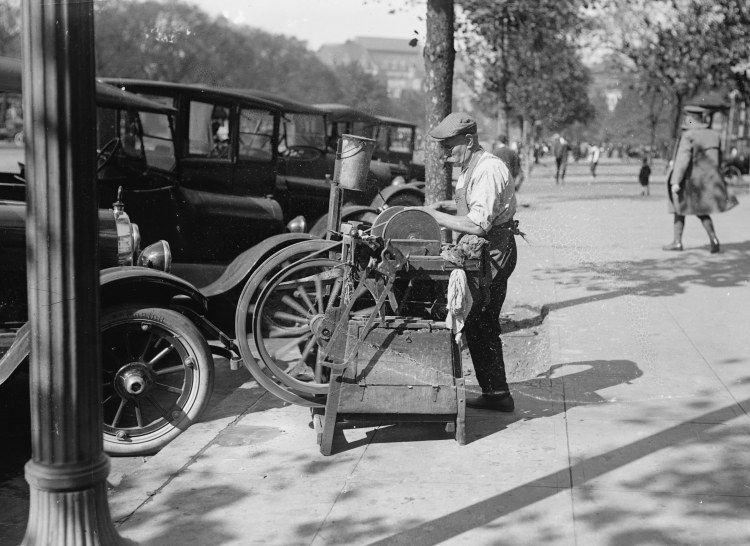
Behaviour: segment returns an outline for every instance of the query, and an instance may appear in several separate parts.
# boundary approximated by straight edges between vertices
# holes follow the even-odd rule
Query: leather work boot
[[[466,405],[473,408],[507,412],[514,412],[514,401],[510,393],[506,392],[507,393],[495,394],[484,394],[474,397],[467,397]]]

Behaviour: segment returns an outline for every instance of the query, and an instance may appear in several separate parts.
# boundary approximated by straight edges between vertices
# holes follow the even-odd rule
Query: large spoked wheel
[[[243,361],[250,372],[261,385],[275,395],[290,403],[311,407],[324,407],[325,398],[305,392],[299,391],[282,382],[259,358],[252,331],[258,298],[261,292],[279,272],[301,261],[321,257],[327,257],[328,253],[339,249],[340,243],[323,240],[314,239],[295,244],[281,250],[265,261],[249,278],[238,301],[235,319],[235,330],[237,341]],[[290,342],[299,328],[287,320],[267,315],[267,320],[262,326],[268,336],[272,331],[277,341],[284,338]],[[281,330],[292,329],[282,335]]]
[[[213,360],[206,341],[194,324],[183,315],[173,310],[129,305],[113,308],[103,315],[101,323],[101,340],[103,380],[104,451],[114,455],[144,455],[157,452],[197,420],[210,399],[214,376]]]

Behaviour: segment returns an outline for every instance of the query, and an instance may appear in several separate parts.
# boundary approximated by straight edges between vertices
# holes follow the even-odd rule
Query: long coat
[[[702,125],[696,124],[682,132],[675,157],[673,167],[667,178],[667,189],[670,201],[670,212],[682,215],[705,215],[729,210],[737,204],[736,198],[728,195],[726,185],[720,170],[720,134]],[[668,187],[675,182],[680,185],[680,190],[675,197]]]

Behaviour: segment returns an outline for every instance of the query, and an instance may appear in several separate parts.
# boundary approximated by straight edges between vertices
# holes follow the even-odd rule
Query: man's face
[[[443,154],[443,158],[444,162],[453,164],[462,162],[468,156],[468,149],[472,141],[472,137],[469,135],[458,135],[445,140],[440,143]]]

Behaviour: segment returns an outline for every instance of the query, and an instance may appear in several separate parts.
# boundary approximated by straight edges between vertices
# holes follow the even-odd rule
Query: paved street
[[[529,243],[519,242],[519,265],[510,281],[508,316],[547,311],[543,324],[510,332],[505,338],[517,411],[510,415],[468,410],[466,446],[460,446],[438,425],[405,425],[346,429],[336,442],[333,457],[320,456],[307,409],[283,404],[249,381],[218,403],[204,420],[146,462],[115,460],[110,478],[110,504],[122,536],[144,544],[478,544],[560,544],[564,545],[707,544],[750,544],[747,516],[750,504],[750,355],[746,329],[750,319],[750,195],[739,189],[740,207],[714,218],[723,252],[711,256],[705,233],[696,218],[688,217],[682,253],[665,253],[660,247],[671,239],[671,216],[666,213],[663,164],[655,165],[651,197],[639,197],[638,164],[603,159],[595,182],[584,163],[570,165],[565,185],[555,187],[548,159],[522,188],[518,218]],[[0,515],[0,536],[17,538],[24,529],[17,509]]]

